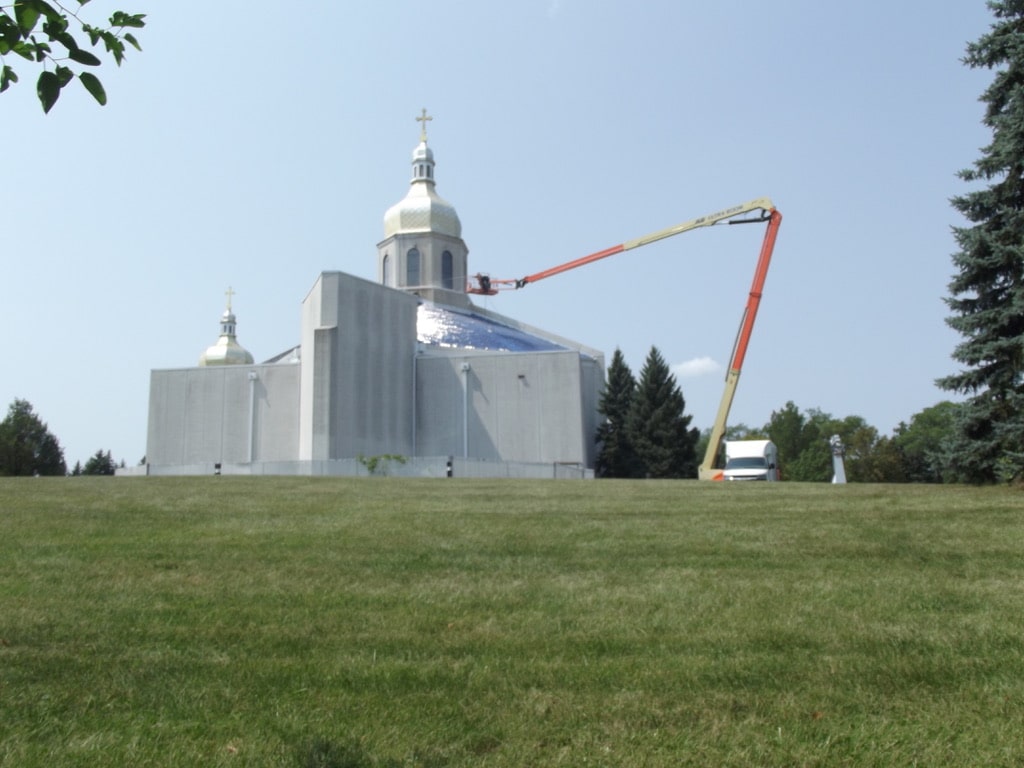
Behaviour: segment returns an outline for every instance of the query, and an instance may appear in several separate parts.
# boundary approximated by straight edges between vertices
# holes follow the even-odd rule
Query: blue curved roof
[[[564,351],[566,347],[524,331],[471,312],[462,312],[446,307],[423,303],[418,307],[417,336],[420,343],[446,348],[513,352]]]

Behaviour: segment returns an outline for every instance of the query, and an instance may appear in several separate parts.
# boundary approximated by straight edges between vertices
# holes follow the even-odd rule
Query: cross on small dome
[[[428,116],[426,108],[422,108],[422,112],[421,116],[415,118],[417,122],[421,122],[421,129],[420,142],[427,142],[426,122],[434,120],[432,116]]]

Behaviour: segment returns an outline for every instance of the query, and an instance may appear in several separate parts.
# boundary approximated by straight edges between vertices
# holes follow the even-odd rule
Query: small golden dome
[[[198,366],[232,365],[251,364],[255,361],[253,356],[236,341],[236,319],[231,307],[231,297],[234,291],[229,287],[226,293],[227,297],[227,306],[220,319],[221,333],[217,342],[209,347],[200,357]]]

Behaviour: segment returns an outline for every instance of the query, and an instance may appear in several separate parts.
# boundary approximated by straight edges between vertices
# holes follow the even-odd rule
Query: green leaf
[[[145,25],[144,19],[147,14],[137,14],[131,15],[117,10],[109,19],[111,27],[120,27],[143,28]]]
[[[35,48],[32,44],[22,41],[12,47],[12,51],[17,54],[30,61],[34,60],[34,52]]]
[[[4,65],[0,70],[0,92],[7,90],[10,84],[18,82],[18,78],[13,69],[6,65]]]
[[[91,45],[95,45],[100,38],[100,29],[88,24],[83,24],[83,31],[89,36]]]
[[[33,51],[36,62],[41,63],[51,54],[51,47],[46,43],[37,42],[34,36],[33,36],[29,45]]]
[[[61,85],[56,74],[48,71],[44,71],[40,75],[37,82],[37,95],[44,110],[47,114],[59,98]]]
[[[124,45],[120,39],[114,34],[108,31],[101,31],[101,37],[104,42],[106,49],[114,58],[116,64],[120,66],[124,58]]]
[[[77,63],[89,66],[98,66],[101,64],[101,60],[93,54],[87,51],[79,49],[75,49],[73,50],[69,50],[68,57]]]
[[[87,72],[79,73],[79,79],[83,85],[100,105],[105,105],[107,102],[107,97],[104,89],[99,79],[91,73]]]
[[[123,50],[123,44],[116,34],[108,30],[98,30],[99,37],[103,40],[105,47],[108,52],[114,52],[119,48]]]
[[[74,77],[74,73],[68,67],[58,66],[56,69],[56,73],[60,87],[62,88],[68,84]]]
[[[16,23],[5,13],[0,18],[0,36],[10,49],[12,48],[22,40],[22,34],[20,29]]]
[[[141,47],[134,36],[130,33],[125,33],[123,37],[129,43],[138,51],[142,51]]]
[[[71,34],[64,31],[56,31],[50,35],[51,39],[61,43],[70,52],[78,50],[79,47],[77,42]]]
[[[34,0],[16,0],[14,5],[15,19],[23,35],[28,35],[34,29],[40,15],[40,9]]]
[[[49,35],[51,39],[56,39],[68,29],[68,21],[66,17],[60,16],[48,17],[41,28],[45,34]],[[77,47],[77,43],[74,43],[72,47]]]
[[[40,12],[46,15],[47,19],[51,22],[62,23],[66,28],[67,24],[67,19],[59,12],[44,0],[31,0]]]

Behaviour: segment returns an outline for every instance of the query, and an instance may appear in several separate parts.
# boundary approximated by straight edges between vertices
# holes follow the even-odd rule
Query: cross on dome
[[[427,122],[433,120],[433,116],[428,116],[426,108],[422,108],[422,112],[421,116],[415,118],[417,122],[421,122],[421,129],[420,142],[427,142],[427,137],[426,126]]]
[[[235,293],[230,285],[229,287],[225,292],[227,299],[227,307],[228,311],[231,311],[232,306],[232,298]]]

